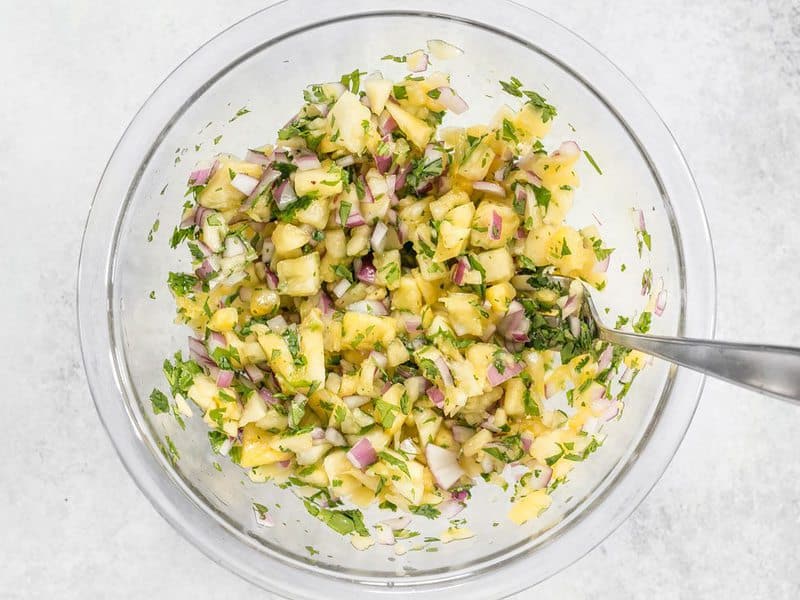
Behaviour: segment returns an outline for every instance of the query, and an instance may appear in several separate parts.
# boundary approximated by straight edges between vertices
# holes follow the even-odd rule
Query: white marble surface
[[[92,194],[107,157],[130,118],[158,82],[202,41],[265,4],[258,0],[105,1],[4,1],[0,21],[0,179],[3,215],[0,371],[3,383],[6,456],[0,463],[0,598],[147,598],[266,597],[264,593],[207,560],[157,515],[124,471],[96,417],[82,372],[76,336],[74,287],[79,241]],[[646,94],[674,132],[691,165],[706,203],[719,266],[719,337],[800,345],[799,273],[800,169],[800,4],[795,0],[607,0],[533,4],[585,37],[620,66]],[[800,598],[800,573],[795,555],[800,544],[800,410],[791,406],[710,381],[688,436],[661,482],[628,522],[590,555],[521,598]]]

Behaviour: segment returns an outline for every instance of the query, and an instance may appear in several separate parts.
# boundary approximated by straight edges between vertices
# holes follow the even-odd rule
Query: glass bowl
[[[169,270],[186,270],[190,257],[168,248],[167,240],[181,212],[185,182],[194,162],[218,152],[242,153],[248,146],[269,142],[297,107],[305,84],[333,80],[357,67],[402,77],[404,67],[379,58],[424,47],[428,39],[444,39],[464,49],[463,56],[433,66],[452,73],[453,83],[472,108],[450,123],[485,122],[500,103],[514,100],[500,92],[498,80],[516,76],[556,105],[559,113],[547,146],[572,138],[592,153],[603,172],[601,176],[584,160],[577,169],[582,181],[569,222],[584,226],[597,219],[606,244],[615,248],[607,289],[595,295],[611,321],[642,308],[641,271],[649,266],[669,291],[667,311],[653,323],[655,333],[712,337],[715,311],[715,279],[712,249],[701,201],[689,171],[670,133],[640,93],[616,68],[583,40],[541,15],[509,2],[461,1],[454,15],[438,1],[406,0],[401,8],[390,0],[316,1],[286,0],[241,21],[200,48],[160,85],[131,122],[114,152],[99,184],[85,231],[78,282],[79,327],[85,367],[97,410],[126,468],[159,512],[209,557],[252,582],[279,595],[299,598],[375,596],[487,598],[506,596],[541,581],[577,559],[609,535],[637,506],[667,467],[690,422],[704,382],[701,375],[657,361],[636,379],[621,420],[608,425],[605,446],[573,471],[570,482],[554,492],[552,506],[542,517],[519,528],[505,518],[508,507],[499,489],[481,484],[463,515],[477,536],[438,547],[438,552],[410,552],[398,557],[388,545],[357,552],[346,540],[310,516],[290,490],[251,482],[242,470],[223,459],[220,472],[215,469],[204,426],[197,414],[182,431],[170,415],[153,416],[147,399],[153,387],[163,387],[162,360],[185,346],[187,330],[173,324],[174,306],[165,282]],[[654,247],[639,258],[630,208],[643,208]],[[276,527],[261,527],[254,521],[253,500],[270,506]],[[445,524],[414,522],[423,535],[439,535]],[[167,435],[181,456],[174,464],[162,451]],[[147,240],[155,218],[162,224],[151,243]],[[234,118],[242,106],[251,112]]]

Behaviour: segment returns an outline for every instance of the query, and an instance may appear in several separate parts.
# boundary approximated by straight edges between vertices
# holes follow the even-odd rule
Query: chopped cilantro
[[[169,404],[167,396],[162,392],[156,388],[151,391],[150,397],[153,413],[158,414],[169,412]]]
[[[598,174],[603,175],[602,171],[593,157],[590,153],[589,151],[585,150],[583,152],[589,162],[597,172]]]

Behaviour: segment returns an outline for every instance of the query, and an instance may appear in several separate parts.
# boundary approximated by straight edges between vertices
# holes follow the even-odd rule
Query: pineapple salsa
[[[165,370],[175,402],[175,416],[192,414],[187,398],[201,409],[213,451],[240,465],[254,481],[272,481],[293,486],[310,513],[363,548],[373,543],[358,507],[377,506],[400,514],[376,526],[377,541],[392,544],[412,515],[451,518],[470,500],[470,489],[480,478],[513,491],[508,518],[519,524],[536,517],[550,505],[549,493],[563,482],[571,469],[602,445],[602,423],[616,417],[642,358],[597,340],[581,317],[582,285],[564,289],[547,276],[565,274],[602,290],[611,250],[604,247],[596,226],[576,230],[564,221],[580,181],[573,168],[583,153],[573,140],[548,149],[543,142],[557,110],[515,77],[500,84],[513,106],[502,105],[489,123],[457,128],[441,125],[448,113],[461,114],[468,108],[445,74],[430,70],[430,53],[419,51],[383,59],[403,64],[411,73],[397,82],[355,70],[337,82],[308,86],[300,111],[278,132],[276,143],[248,150],[243,161],[225,154],[193,171],[182,223],[173,233],[172,246],[186,243],[193,259],[193,272],[169,274],[180,323],[190,326],[189,360],[165,361]],[[430,42],[434,57],[450,57],[460,51],[442,42]],[[156,413],[171,408],[166,395],[155,389],[152,399]],[[444,541],[471,536],[466,528],[450,527]],[[271,524],[267,508],[256,504],[259,523]]]

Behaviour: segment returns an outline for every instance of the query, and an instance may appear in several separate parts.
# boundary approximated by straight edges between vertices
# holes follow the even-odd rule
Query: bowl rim
[[[118,202],[141,175],[154,144],[152,131],[164,132],[209,82],[209,65],[234,63],[252,50],[252,39],[258,22],[268,18],[273,32],[269,42],[333,21],[370,16],[404,15],[452,19],[502,33],[544,54],[577,77],[608,106],[634,139],[662,188],[681,260],[684,292],[682,332],[697,337],[713,337],[716,311],[716,270],[708,225],[697,186],[671,133],[641,92],[604,56],[584,40],[542,14],[508,0],[490,6],[478,0],[462,0],[455,15],[432,6],[431,0],[407,0],[399,10],[392,0],[351,0],[346,9],[336,0],[319,0],[312,21],[298,9],[302,0],[283,0],[242,19],[204,44],[167,76],[135,115],[115,147],[97,187],[82,240],[77,285],[77,315],[84,366],[96,409],[125,468],[159,513],[208,557],[257,585],[293,597],[313,598],[322,584],[333,598],[356,590],[366,598],[396,592],[416,599],[436,592],[457,593],[464,598],[485,597],[487,588],[500,597],[528,588],[568,566],[604,540],[631,514],[662,475],[682,440],[694,414],[706,378],[683,368],[673,368],[657,414],[633,453],[637,458],[598,489],[587,514],[578,516],[560,535],[560,546],[543,546],[514,554],[508,561],[466,573],[386,587],[375,581],[338,579],[305,568],[301,579],[286,571],[287,562],[265,555],[258,569],[237,558],[248,548],[222,524],[210,519],[208,513],[169,477],[158,463],[158,455],[135,425],[126,402],[118,401],[126,393],[114,360],[114,332],[110,323],[113,312],[114,248],[124,206]],[[700,249],[690,267],[682,258],[687,240]],[[109,320],[109,328],[91,327],[104,309]],[[529,552],[537,552],[537,570],[531,569],[524,559]],[[561,45],[557,56],[543,47],[559,37]],[[526,41],[524,33],[537,30],[537,44]],[[199,90],[185,101],[185,89]],[[163,114],[174,116],[165,126]],[[612,506],[611,498],[627,499]],[[132,175],[129,165],[141,165]],[[672,203],[669,198],[681,198],[681,203]],[[678,395],[680,402],[666,402]],[[588,520],[580,529],[574,525]],[[474,586],[479,576],[482,586]]]

